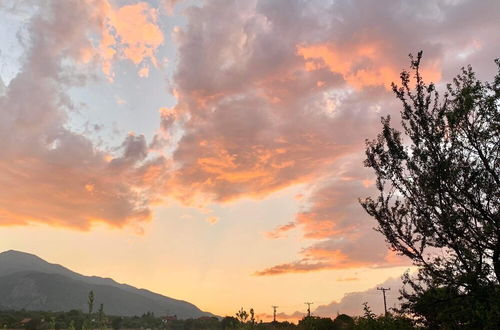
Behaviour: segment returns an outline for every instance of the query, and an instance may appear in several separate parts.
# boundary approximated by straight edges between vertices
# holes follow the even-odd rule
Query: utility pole
[[[272,306],[273,310],[273,321],[275,324],[276,320],[276,311],[278,307],[279,306],[274,306],[274,305]]]
[[[385,316],[387,316],[387,312],[386,297],[386,291],[390,291],[390,288],[377,287],[377,290],[379,290],[383,292],[384,304]]]
[[[314,304],[312,303],[314,302],[305,302],[306,305],[308,305],[308,307],[307,311],[308,315],[306,316],[310,317],[311,315],[310,309],[310,305]]]

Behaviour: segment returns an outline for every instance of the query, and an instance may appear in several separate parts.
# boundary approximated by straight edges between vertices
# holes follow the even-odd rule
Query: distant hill
[[[67,311],[74,309],[87,310],[87,301],[88,293],[93,289],[95,297],[95,310],[102,303],[107,314],[129,316],[152,312],[159,316],[168,314],[175,315],[180,318],[194,318],[214,315],[202,311],[194,305],[188,302],[174,299],[143,289],[138,289],[129,285],[118,283],[112,279],[93,276],[85,276],[72,271],[60,265],[49,263],[35,255],[11,250],[0,253],[0,309],[17,309],[55,311]]]

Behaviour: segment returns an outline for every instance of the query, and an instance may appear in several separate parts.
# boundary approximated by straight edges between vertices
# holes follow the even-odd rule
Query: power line
[[[308,315],[306,316],[310,317],[311,315],[310,309],[310,305],[315,304],[312,302],[305,302],[304,304],[308,305],[308,307],[307,311]]]
[[[272,306],[273,310],[273,322],[276,322],[276,311],[278,307],[279,306],[274,306],[274,305]]]
[[[386,291],[390,291],[390,288],[377,287],[377,290],[379,290],[383,292],[384,306],[385,314],[387,317],[387,313],[386,296]]]

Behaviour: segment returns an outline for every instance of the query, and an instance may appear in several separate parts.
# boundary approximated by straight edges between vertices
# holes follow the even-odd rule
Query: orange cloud
[[[265,233],[265,236],[272,239],[280,238],[284,236],[285,234],[291,230],[295,229],[297,225],[293,222],[290,222],[290,223],[280,226],[274,229],[273,231]]]
[[[316,271],[355,268],[369,268],[392,267],[408,264],[408,260],[389,250],[381,235],[371,229],[377,224],[364,211],[358,203],[358,198],[370,194],[376,188],[364,185],[367,176],[366,169],[353,166],[353,163],[362,163],[359,156],[339,161],[339,165],[331,170],[337,174],[328,181],[318,186],[311,194],[306,204],[307,208],[297,214],[295,221],[279,227],[269,234],[269,238],[278,238],[284,232],[294,227],[301,231],[304,238],[317,240],[318,241],[300,251],[298,261],[279,264],[256,272],[257,276],[276,275],[290,273],[303,273]]]
[[[88,0],[95,8],[95,15],[99,17],[101,29],[101,39],[98,51],[97,51],[102,60],[102,69],[105,75],[112,81],[113,75],[112,67],[115,60],[126,59],[131,61],[136,65],[141,67],[138,73],[140,77],[147,77],[149,73],[149,65],[158,65],[155,53],[158,47],[163,43],[164,39],[163,34],[157,23],[158,17],[158,11],[145,2],[141,2],[117,8],[113,7],[108,0]]]
[[[390,90],[392,82],[398,83],[401,69],[396,63],[391,63],[388,56],[385,52],[390,48],[382,43],[377,43],[373,42],[372,44],[361,43],[350,47],[337,47],[332,43],[313,45],[299,45],[297,48],[297,54],[301,56],[306,60],[304,64],[305,69],[309,71],[319,70],[326,67],[332,72],[341,74],[347,83],[353,87],[359,89],[368,86],[374,86],[381,85]],[[431,63],[427,62],[422,69],[422,74],[428,81],[438,82],[441,77],[440,67],[438,62],[434,61]]]
[[[478,6],[469,2],[436,5],[439,12],[446,13],[443,20],[433,18],[424,6],[413,5],[381,7],[369,1],[343,2],[301,2],[295,6],[283,6],[282,2],[229,2],[208,1],[185,12],[186,24],[173,30],[179,57],[172,78],[172,92],[178,102],[172,109],[160,111],[160,131],[149,145],[142,136],[127,136],[120,150],[111,155],[101,150],[89,139],[68,129],[68,109],[73,106],[67,93],[85,73],[74,71],[73,63],[101,64],[104,74],[112,79],[114,62],[126,59],[137,66],[139,75],[146,76],[157,63],[157,51],[165,40],[158,23],[158,11],[144,0],[116,8],[110,0],[44,1],[48,7],[36,13],[27,28],[31,42],[23,59],[21,71],[8,85],[0,100],[0,134],[3,145],[0,151],[1,180],[5,186],[18,185],[11,194],[4,192],[0,197],[0,211],[2,224],[38,222],[86,228],[98,220],[115,226],[150,219],[150,206],[165,196],[178,198],[186,203],[226,202],[245,197],[262,198],[280,189],[301,183],[313,184],[316,189],[293,221],[278,228],[268,237],[278,237],[294,228],[302,231],[303,237],[317,242],[304,250],[295,266],[299,269],[325,269],[332,266],[392,264],[396,262],[387,250],[381,238],[372,234],[373,223],[365,218],[355,200],[373,187],[371,177],[342,174],[337,164],[354,154],[362,154],[364,138],[377,134],[380,114],[394,114],[399,109],[387,89],[389,82],[398,80],[399,71],[407,65],[406,53],[421,49],[425,51],[423,74],[426,80],[439,80],[441,74],[464,64],[446,54],[460,54],[475,39],[481,47],[466,56],[478,63],[487,63],[478,54],[495,54],[496,44],[487,42],[487,34],[498,29],[498,21],[484,16],[481,12],[497,12],[494,2]],[[358,244],[364,240],[373,241],[375,245]],[[350,167],[359,170],[360,161]],[[471,29],[460,29],[465,23]],[[295,269],[293,264],[282,268]]]
[[[345,278],[337,278],[336,281],[341,282],[349,282],[358,281],[361,279],[357,277],[347,277]]]
[[[212,225],[217,223],[219,220],[219,218],[215,216],[210,216],[212,217],[208,217],[206,220],[208,223]]]
[[[310,256],[301,260],[277,265],[255,272],[254,275],[259,276],[266,276],[279,275],[293,273],[297,274],[328,270],[333,270],[359,268],[379,268],[405,266],[409,264],[407,260],[401,259],[393,263],[380,263],[373,261],[363,261],[357,260],[351,256],[345,255],[339,250],[330,251],[326,250],[319,250],[315,251],[306,249]]]
[[[140,2],[133,5],[128,5],[121,7],[110,16],[111,25],[116,30],[116,35],[120,40],[120,44],[123,45],[123,53],[126,58],[137,64],[148,58],[156,65],[156,59],[154,55],[155,49],[163,43],[163,35],[156,23],[157,19],[157,10],[150,7],[148,3],[144,2]]]
[[[0,185],[10,188],[0,190],[0,225],[24,225],[38,223],[88,230],[96,223],[104,223],[114,227],[121,227],[130,223],[139,223],[151,219],[150,204],[156,200],[155,183],[167,172],[165,159],[150,154],[144,136],[131,134],[125,138],[120,148],[111,155],[100,149],[88,138],[67,128],[67,110],[71,105],[69,96],[64,93],[78,83],[81,72],[73,79],[79,62],[83,53],[90,48],[89,36],[100,26],[93,4],[102,4],[106,1],[90,1],[68,0],[47,2],[48,9],[36,13],[27,28],[31,42],[25,53],[25,60],[19,72],[10,82],[4,93],[0,97],[0,138],[4,144],[0,152]]]

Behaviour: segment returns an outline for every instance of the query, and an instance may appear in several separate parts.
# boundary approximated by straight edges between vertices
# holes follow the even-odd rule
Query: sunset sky
[[[373,230],[377,223],[362,210],[357,199],[375,194],[373,172],[363,167],[365,139],[374,139],[380,129],[380,117],[390,114],[397,124],[401,107],[389,87],[409,65],[408,54],[423,50],[423,76],[441,88],[469,63],[481,79],[490,81],[495,71],[494,59],[500,56],[500,0],[308,0],[212,0],[200,1],[178,0],[0,0],[0,251],[12,249],[28,252],[86,275],[99,275],[193,303],[202,309],[218,315],[233,315],[241,307],[252,308],[265,320],[275,304],[282,313],[306,312],[304,302],[313,301],[312,312],[323,315],[360,311],[360,303],[337,304],[347,292],[364,292],[363,302],[383,299],[370,289],[379,284],[398,285],[396,279],[411,266],[408,261],[389,251],[381,235]],[[390,306],[396,299],[396,286],[388,297]]]

